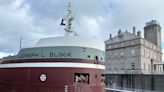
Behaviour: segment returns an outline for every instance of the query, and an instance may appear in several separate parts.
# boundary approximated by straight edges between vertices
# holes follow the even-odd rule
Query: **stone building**
[[[135,87],[138,85],[137,83],[139,79],[140,78],[135,76],[135,75],[139,76],[140,75],[146,75],[159,74],[163,74],[162,54],[161,43],[161,28],[159,23],[155,20],[151,20],[151,21],[146,23],[144,29],[144,39],[141,35],[141,31],[137,31],[135,27],[133,27],[133,31],[132,33],[125,31],[127,32],[122,32],[121,28],[120,30],[119,28],[118,35],[114,37],[113,38],[111,33],[109,39],[105,41],[106,47],[106,69],[107,85],[114,81],[117,83],[121,83],[120,86],[136,88],[141,88],[138,86],[139,87]],[[120,79],[123,81],[118,81],[119,79],[117,78],[123,78],[126,80]],[[153,85],[152,85],[147,89],[151,89]],[[129,78],[131,79],[126,78],[129,76],[134,76]]]
[[[158,22],[154,20],[153,20],[145,24],[144,31],[144,38],[141,37],[141,33],[139,30],[136,34],[136,29],[137,28],[133,27],[133,33],[127,32],[122,32],[119,28],[118,35],[114,37],[110,34],[110,38],[106,41],[105,40],[106,48],[106,71],[109,72],[114,72],[118,71],[122,72],[122,73],[127,71],[128,70],[136,70],[135,73],[141,73],[145,74],[154,72],[163,72],[162,59],[161,40],[161,28]]]

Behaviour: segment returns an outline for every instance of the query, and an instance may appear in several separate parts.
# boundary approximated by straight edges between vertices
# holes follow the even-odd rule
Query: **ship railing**
[[[151,75],[149,74],[156,75],[164,75],[164,71],[155,71],[141,70],[106,70],[106,74],[142,74]]]
[[[108,70],[107,69],[106,74],[141,74],[141,71],[139,70]]]
[[[17,56],[15,55],[12,56],[10,55],[6,57],[3,57],[1,61],[5,61],[16,60],[17,58]]]

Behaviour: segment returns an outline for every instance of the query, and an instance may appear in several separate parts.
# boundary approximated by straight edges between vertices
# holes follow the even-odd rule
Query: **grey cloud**
[[[164,1],[162,0],[106,0],[71,0],[72,4],[73,15],[75,16],[75,20],[73,24],[73,29],[82,35],[86,35],[95,36],[103,40],[107,40],[110,33],[116,35],[119,28],[122,28],[123,31],[127,30],[132,32],[132,26],[136,26],[137,30],[141,30],[143,34],[143,29],[145,22],[150,21],[152,17],[161,23],[161,26],[164,27],[164,13],[162,12]],[[67,0],[21,0],[23,1],[20,6],[16,7],[12,5],[16,0],[0,0],[0,38],[1,36],[0,43],[0,52],[17,52],[19,49],[19,38],[23,36],[23,43],[28,44],[25,39],[33,40],[45,37],[61,35],[64,35],[63,27],[60,26],[60,21],[66,12],[67,6]],[[96,29],[92,28],[93,26],[89,24],[89,20],[92,22],[92,19],[95,23]],[[162,29],[162,37],[164,37],[164,32]],[[88,21],[86,20],[84,19],[88,19]]]
[[[106,30],[107,30],[106,28],[110,29],[109,28],[110,22],[110,16],[109,11],[113,11],[111,10],[114,9],[114,5],[110,4],[111,3],[107,0],[100,0],[102,1],[97,0],[95,3],[95,0],[90,0],[86,2],[82,0],[76,0],[74,1],[72,0],[72,5],[73,15],[75,16],[75,20],[74,25],[75,25],[74,29],[80,33],[84,35],[86,35],[85,32],[88,31],[88,32],[93,31],[88,29],[90,28],[86,28],[86,25],[84,25],[88,22],[85,23],[81,23],[84,16],[85,17],[92,18],[96,20],[100,17],[101,17],[106,20],[105,21],[104,23],[98,21],[97,21],[100,28],[103,29],[99,32],[107,32],[102,30]],[[62,1],[60,0],[48,0],[50,1],[44,0],[26,0],[22,3],[24,4],[28,4],[30,7],[30,11],[28,11],[28,15],[29,13],[32,18],[33,16],[34,21],[35,22],[33,22],[35,26],[41,26],[45,28],[45,30],[49,30],[49,31],[53,29],[55,27],[51,28],[52,27],[48,20],[54,21],[57,25],[58,27],[60,23],[59,24],[58,19],[61,19],[64,15],[66,13],[67,5],[67,0]],[[105,23],[107,21],[109,21],[109,23]],[[76,28],[80,26],[82,27],[78,28]],[[59,30],[56,28],[55,28],[55,30]],[[102,33],[97,33],[100,34]],[[59,31],[55,31],[57,32]]]
[[[15,1],[13,0],[0,0],[0,5],[2,6],[9,5],[13,2]]]
[[[64,0],[60,1],[62,0],[47,0],[49,1],[45,0],[24,0],[22,4],[22,6],[26,4],[27,4],[31,7],[30,8],[29,14],[36,19],[41,20],[44,18],[53,19],[59,18],[60,16],[63,12],[66,7],[67,3],[66,0],[62,1]]]

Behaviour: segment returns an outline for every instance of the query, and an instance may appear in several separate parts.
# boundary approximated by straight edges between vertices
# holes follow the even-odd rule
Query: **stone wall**
[[[129,74],[125,75],[126,74],[122,75],[112,74],[107,74],[106,77],[106,86],[114,87],[112,86],[119,87],[133,89],[149,90],[164,92],[164,75],[127,75]]]

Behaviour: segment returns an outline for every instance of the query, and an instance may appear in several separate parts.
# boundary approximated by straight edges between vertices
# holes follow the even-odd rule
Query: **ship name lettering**
[[[49,55],[51,57],[72,57],[72,53],[70,52],[61,52],[57,53],[53,52],[50,52]]]
[[[38,54],[36,53],[28,53],[24,54],[21,54],[20,57],[21,58],[34,57],[38,57]]]

